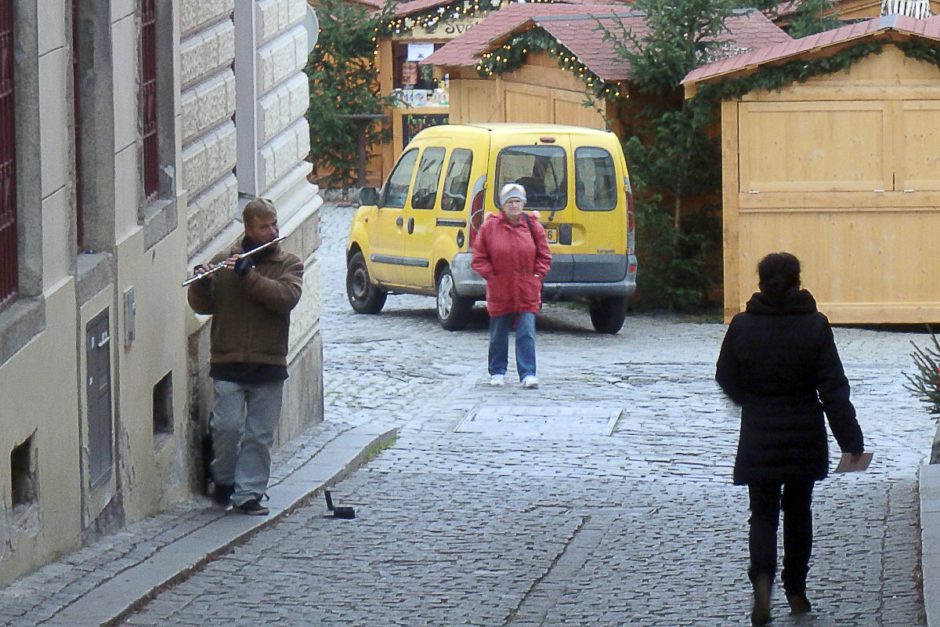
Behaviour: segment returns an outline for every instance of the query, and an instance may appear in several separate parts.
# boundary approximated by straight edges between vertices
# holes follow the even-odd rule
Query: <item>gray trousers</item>
[[[280,415],[282,401],[283,381],[259,384],[244,384],[214,380],[215,399],[210,422],[213,438],[214,458],[211,463],[212,476],[216,484],[234,485],[231,501],[234,505],[240,505],[252,499],[260,499],[266,490],[270,472],[270,449],[273,443],[273,433]]]

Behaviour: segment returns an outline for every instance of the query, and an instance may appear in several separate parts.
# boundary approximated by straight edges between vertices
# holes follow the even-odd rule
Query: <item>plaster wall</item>
[[[4,585],[66,551],[76,548],[80,540],[80,502],[78,391],[79,381],[76,340],[75,287],[72,280],[62,280],[45,291],[46,329],[0,367],[0,398],[4,399],[0,417],[0,455],[8,462],[0,465],[0,585]],[[34,503],[14,508],[11,499],[11,450],[33,436],[36,499]]]

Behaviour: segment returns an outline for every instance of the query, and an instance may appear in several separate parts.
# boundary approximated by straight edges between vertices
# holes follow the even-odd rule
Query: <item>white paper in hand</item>
[[[853,455],[850,453],[843,453],[839,463],[834,471],[835,473],[852,472],[861,472],[867,470],[874,455],[870,452],[863,452],[857,460],[853,461]]]

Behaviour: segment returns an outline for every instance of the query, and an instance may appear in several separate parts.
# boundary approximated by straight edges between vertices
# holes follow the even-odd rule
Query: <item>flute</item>
[[[181,286],[187,286],[192,283],[211,275],[225,267],[225,260],[212,265],[204,272],[195,274],[182,282]],[[266,248],[286,239],[286,236],[282,236],[248,251],[235,255],[236,260],[251,256]]]

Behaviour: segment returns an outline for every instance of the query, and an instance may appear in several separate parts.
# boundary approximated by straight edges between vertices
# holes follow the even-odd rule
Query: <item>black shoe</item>
[[[771,589],[772,581],[770,576],[766,574],[760,574],[755,577],[753,584],[754,592],[754,602],[751,617],[751,625],[767,625],[771,620]]]
[[[804,593],[799,594],[787,594],[787,600],[791,609],[791,614],[796,615],[805,614],[811,612],[812,608],[810,603]]]
[[[228,507],[232,495],[234,490],[234,486],[230,484],[215,484],[213,491],[212,498],[215,503],[222,507]]]
[[[266,507],[260,504],[259,499],[251,499],[240,505],[234,505],[233,510],[236,512],[249,515],[254,515],[265,516],[269,514],[269,509]]]

